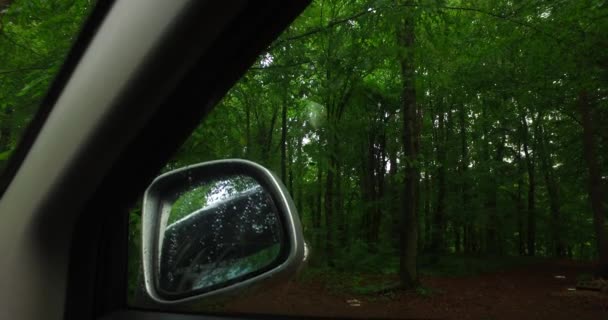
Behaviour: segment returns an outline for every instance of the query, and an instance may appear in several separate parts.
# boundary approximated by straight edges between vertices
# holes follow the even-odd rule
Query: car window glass
[[[548,1],[330,1],[315,1],[264,53],[192,134],[164,170],[216,159],[243,158],[257,162],[276,172],[294,198],[311,251],[308,267],[290,281],[232,299],[230,303],[187,305],[183,312],[213,312],[372,318],[458,318],[487,319],[504,318],[599,319],[606,315],[608,263],[608,230],[606,223],[608,184],[608,2],[597,0]],[[130,305],[141,307],[138,296],[141,210],[131,213]]]
[[[41,101],[63,62],[84,20],[95,2],[89,0],[53,1],[9,0],[0,2],[0,174],[19,142],[23,133],[36,112]]]

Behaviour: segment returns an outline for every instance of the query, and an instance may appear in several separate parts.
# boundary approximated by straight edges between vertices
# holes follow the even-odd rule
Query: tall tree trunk
[[[353,192],[351,192],[344,206],[342,216],[344,220],[341,238],[340,241],[341,250],[344,251],[348,250],[350,248],[351,230],[351,222],[348,218],[347,213],[354,211],[356,194]]]
[[[461,253],[461,239],[462,241],[461,234],[461,229],[459,225],[455,224],[453,224],[454,234],[455,239],[454,240],[454,252],[457,253]]]
[[[362,157],[361,186],[361,190],[364,212],[363,211],[362,231],[365,236],[366,241],[370,244],[374,243],[373,235],[374,231],[373,221],[375,212],[376,205],[375,176],[375,164],[374,137],[372,132],[369,132],[367,138],[366,148],[363,146],[366,150],[363,151],[364,157]]]
[[[437,150],[437,160],[438,164],[437,171],[437,201],[435,213],[433,217],[433,223],[431,243],[431,252],[436,253],[444,253],[446,249],[445,237],[446,231],[446,211],[447,191],[446,172],[447,156],[446,143],[445,114],[442,112],[438,112],[438,130],[436,146]]]
[[[317,164],[317,182],[315,198],[316,198],[315,203],[316,207],[313,211],[313,215],[312,216],[313,220],[314,234],[314,246],[321,248],[321,221],[323,205],[323,199],[322,201],[323,193],[323,170],[320,161]]]
[[[401,111],[403,120],[403,140],[405,163],[405,171],[403,201],[401,225],[400,250],[400,279],[403,287],[412,287],[418,285],[417,260],[417,245],[418,237],[417,204],[419,177],[419,169],[416,163],[418,156],[418,141],[419,137],[418,122],[419,113],[417,109],[415,85],[415,69],[414,56],[415,34],[415,18],[413,10],[408,10],[404,15],[397,28],[397,41],[403,50],[399,57],[401,72],[401,78],[403,86]]]
[[[335,226],[333,225],[334,201],[334,173],[331,167],[335,165],[331,160],[326,174],[325,194],[324,199],[325,223],[325,247],[326,259],[329,267],[334,267],[333,257],[334,259],[333,240],[333,230]]]
[[[334,206],[334,214],[336,222],[336,227],[334,237],[334,242],[340,244],[345,242],[344,238],[345,234],[346,217],[343,206],[344,206],[344,198],[342,184],[342,167],[340,162],[336,160],[335,166],[335,170],[336,174],[335,179]]]
[[[486,248],[488,253],[494,255],[500,255],[502,252],[501,239],[499,227],[500,223],[497,210],[498,194],[498,187],[499,183],[498,178],[502,169],[501,165],[503,160],[505,147],[506,133],[503,131],[500,141],[496,148],[496,155],[493,162],[494,171],[491,177],[491,184],[488,189],[488,198],[486,204],[486,208],[488,212],[489,220],[487,225],[486,242],[487,243]]]
[[[380,228],[382,220],[383,209],[385,202],[385,186],[386,164],[386,157],[385,153],[386,143],[386,137],[383,133],[380,138],[379,148],[376,153],[376,176],[374,180],[376,185],[376,202],[374,206],[374,214],[372,223],[373,227],[373,231],[372,238],[374,242],[377,242],[379,239]]]
[[[468,176],[467,172],[469,163],[468,155],[467,136],[467,116],[464,104],[459,104],[459,122],[461,158],[460,161],[460,179],[461,177],[460,186],[461,208],[462,211],[461,216],[463,223],[462,241],[464,251],[468,252],[470,247],[469,242],[469,238],[471,219],[468,207]]]
[[[282,105],[282,113],[281,136],[281,178],[284,183],[287,184],[287,104],[285,98]]]
[[[289,144],[287,149],[287,167],[288,185],[288,189],[291,194],[294,194],[294,160],[293,162],[294,156],[294,148],[293,144]]]
[[[527,227],[527,252],[529,256],[535,256],[536,252],[536,220],[535,197],[535,192],[536,186],[534,160],[530,152],[529,147],[530,142],[528,126],[524,111],[522,111],[521,118],[523,133],[523,144],[528,176],[528,188]]]
[[[295,157],[294,161],[295,173],[297,179],[296,181],[297,189],[295,198],[296,203],[299,210],[303,210],[303,201],[304,185],[303,172],[302,174],[304,164],[302,163],[303,159],[302,154],[302,150],[303,136],[300,134],[298,138],[296,149],[294,153]]]
[[[328,266],[334,267],[334,238],[333,231],[335,227],[333,220],[334,220],[335,199],[334,198],[334,180],[336,176],[337,162],[336,156],[337,152],[337,138],[335,132],[330,132],[328,143],[329,155],[327,171],[326,175],[325,194],[324,202],[326,235],[325,239],[326,257]]]
[[[554,253],[555,257],[566,257],[566,248],[561,236],[561,223],[559,197],[558,190],[559,190],[555,175],[553,171],[553,162],[551,159],[551,154],[547,146],[547,140],[545,131],[542,122],[542,117],[539,115],[539,123],[536,125],[539,149],[539,158],[541,162],[544,180],[547,190],[547,194],[549,199],[549,203],[551,220],[551,231]]]
[[[602,182],[602,174],[596,149],[596,144],[594,135],[595,127],[594,120],[591,114],[591,105],[587,91],[581,90],[578,97],[578,107],[581,118],[583,130],[583,152],[588,171],[588,188],[589,198],[593,214],[593,220],[599,258],[599,265],[598,274],[602,276],[608,276],[608,239],[606,233],[605,217],[607,213],[604,205],[605,197]]]
[[[273,112],[270,124],[268,128],[268,132],[267,134],[265,143],[262,146],[262,162],[265,163],[269,162],[270,158],[270,152],[272,148],[273,143],[274,129],[276,122],[276,121],[278,114],[278,110],[276,107]]]
[[[430,250],[431,239],[432,229],[431,215],[432,207],[432,179],[429,173],[428,166],[425,175],[423,182],[424,186],[424,242],[423,240],[424,246],[420,248],[425,248],[425,250]]]
[[[517,228],[518,236],[517,240],[518,252],[520,256],[524,256],[526,253],[526,242],[524,226],[524,207],[522,193],[523,193],[524,183],[523,177],[525,173],[523,162],[521,158],[521,143],[522,142],[518,141],[518,145],[515,157],[517,165],[518,170],[517,189],[517,193],[515,198],[516,204],[516,210]]]
[[[399,239],[400,231],[399,227],[400,215],[400,189],[401,183],[397,181],[397,170],[398,166],[397,161],[397,150],[390,151],[389,159],[390,163],[389,178],[389,193],[390,199],[389,204],[391,215],[392,222],[390,231],[391,233],[391,242],[394,248],[399,248]]]

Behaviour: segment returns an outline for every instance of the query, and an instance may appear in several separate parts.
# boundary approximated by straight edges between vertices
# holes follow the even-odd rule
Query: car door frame
[[[117,14],[116,6],[134,0],[118,0],[111,4],[103,3],[98,5],[59,75],[52,86],[40,112],[9,165],[3,185],[6,192],[0,202],[0,208],[28,208],[23,234],[15,241],[24,242],[23,246],[5,248],[25,248],[26,254],[49,263],[48,267],[37,266],[33,269],[40,283],[48,282],[47,275],[51,275],[59,287],[27,287],[25,294],[35,294],[31,301],[23,301],[23,296],[10,297],[9,285],[18,280],[5,275],[0,281],[7,285],[1,294],[3,299],[1,306],[14,319],[33,319],[43,314],[48,319],[113,319],[130,312],[141,312],[137,317],[143,319],[180,319],[179,314],[129,310],[126,301],[128,247],[128,212],[147,186],[200,122],[263,51],[307,5],[309,1],[288,1],[274,0],[255,2],[239,1],[239,12],[217,30],[218,35],[202,49],[192,39],[207,36],[209,26],[204,22],[221,20],[230,4],[207,1],[185,0],[190,7],[171,22],[171,33],[162,35],[162,44],[153,48],[146,57],[145,65],[122,89],[112,108],[93,129],[95,135],[84,144],[77,146],[78,155],[53,179],[53,189],[25,207],[23,196],[24,177],[36,172],[23,172],[28,164],[42,162],[33,158],[36,147],[44,140],[50,117],[57,123],[57,106],[71,85],[95,39],[103,35],[103,23]],[[48,308],[50,301],[64,301],[64,305]],[[53,254],[55,250],[69,250],[69,255]],[[12,256],[5,262],[8,267],[19,266],[11,261]],[[174,36],[180,32],[187,35],[183,38]],[[50,273],[57,265],[60,272]],[[150,88],[163,88],[158,93]]]

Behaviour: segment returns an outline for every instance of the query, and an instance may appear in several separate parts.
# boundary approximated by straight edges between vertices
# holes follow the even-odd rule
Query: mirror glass
[[[192,182],[192,186],[162,204],[162,215],[160,228],[158,254],[158,285],[161,292],[172,295],[186,294],[195,291],[216,289],[256,275],[277,265],[284,237],[277,209],[269,193],[253,177],[241,175],[231,175],[200,182]]]

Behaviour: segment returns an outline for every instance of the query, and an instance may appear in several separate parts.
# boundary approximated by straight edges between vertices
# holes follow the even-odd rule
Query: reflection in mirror
[[[232,175],[195,184],[163,205],[159,240],[159,289],[167,294],[174,295],[185,294],[194,291],[219,288],[252,276],[275,266],[281,251],[283,233],[275,204],[265,189],[252,177],[240,175]]]

